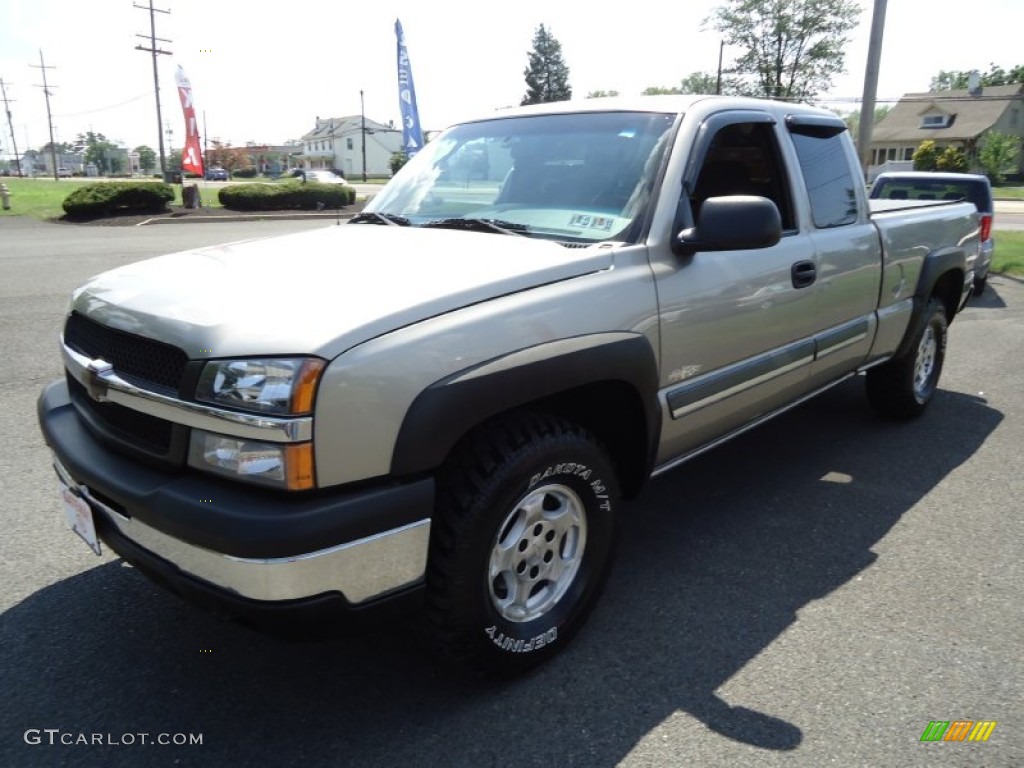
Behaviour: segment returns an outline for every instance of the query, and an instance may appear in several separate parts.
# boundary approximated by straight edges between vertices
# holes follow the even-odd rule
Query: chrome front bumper
[[[222,554],[184,541],[118,512],[95,497],[85,485],[77,484],[55,456],[54,466],[61,481],[88,502],[94,516],[103,516],[98,527],[101,533],[111,527],[121,536],[189,576],[203,581],[233,595],[260,601],[286,601],[302,599],[337,591],[354,606],[422,581],[425,573],[431,521],[426,519],[319,551],[279,558],[245,558]]]

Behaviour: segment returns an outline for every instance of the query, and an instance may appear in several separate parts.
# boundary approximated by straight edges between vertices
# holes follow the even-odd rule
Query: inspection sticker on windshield
[[[571,218],[569,224],[571,226],[609,231],[613,225],[614,221],[613,217],[587,215],[583,214],[574,214]]]

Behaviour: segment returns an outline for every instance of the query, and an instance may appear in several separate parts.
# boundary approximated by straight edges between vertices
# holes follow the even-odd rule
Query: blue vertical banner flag
[[[398,83],[403,135],[403,148],[408,157],[412,157],[422,148],[424,141],[418,113],[414,84],[408,52],[402,27],[400,20],[396,19],[395,28],[397,40],[397,55]]]

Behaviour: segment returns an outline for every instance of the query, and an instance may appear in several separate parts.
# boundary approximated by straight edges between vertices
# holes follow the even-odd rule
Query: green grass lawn
[[[1024,200],[1024,187],[1020,186],[997,186],[993,188],[993,195],[995,199]]]
[[[995,242],[995,249],[991,269],[991,273],[1010,274],[1024,277],[1024,231],[1001,231],[997,230],[994,234]]]
[[[84,184],[93,183],[92,179],[77,178],[57,180],[49,179],[27,179],[3,177],[0,182],[6,184],[10,193],[11,210],[0,210],[1,216],[18,215],[29,216],[41,219],[52,219],[61,217],[64,213],[62,203],[68,194]],[[217,197],[217,186],[196,179],[203,204],[210,207],[221,207]],[[174,184],[175,198],[173,205],[181,205],[181,187]],[[149,181],[145,179],[134,179],[133,181]]]

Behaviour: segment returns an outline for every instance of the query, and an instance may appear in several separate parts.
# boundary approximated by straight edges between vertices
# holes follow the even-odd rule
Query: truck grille
[[[65,324],[64,342],[74,350],[93,359],[99,358],[111,363],[119,375],[137,385],[177,395],[188,358],[182,350],[174,346],[103,326],[77,313],[72,313]]]
[[[168,421],[124,407],[115,403],[94,401],[79,382],[68,375],[69,393],[79,413],[85,416],[87,424],[97,432],[161,458],[165,458],[170,450],[174,425]]]
[[[102,359],[111,364],[118,376],[142,388],[178,397],[188,360],[183,351],[171,345],[107,327],[73,312],[65,323],[64,344],[91,359]],[[186,427],[110,402],[97,402],[91,398],[83,385],[68,374],[69,393],[77,411],[89,430],[104,443],[122,452],[156,465],[181,466],[185,460],[188,432]]]

